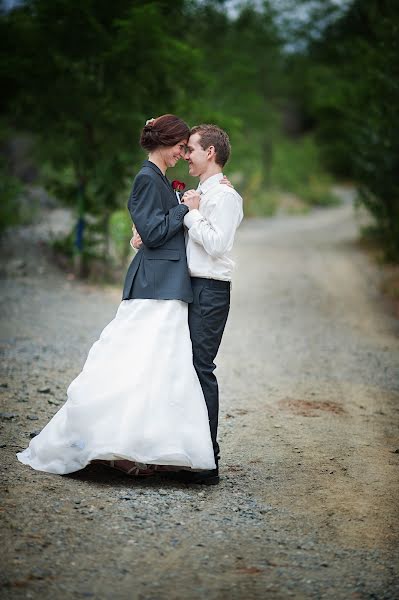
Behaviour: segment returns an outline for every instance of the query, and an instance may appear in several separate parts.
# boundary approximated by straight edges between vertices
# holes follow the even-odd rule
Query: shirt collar
[[[218,173],[208,178],[202,183],[199,184],[198,189],[201,194],[205,194],[208,191],[214,186],[220,182],[223,177],[223,173]]]

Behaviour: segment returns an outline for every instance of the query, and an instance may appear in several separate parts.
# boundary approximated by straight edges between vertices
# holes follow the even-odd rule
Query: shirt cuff
[[[200,213],[197,209],[191,209],[184,217],[184,223],[185,225],[188,229],[195,224],[203,219],[202,215]]]

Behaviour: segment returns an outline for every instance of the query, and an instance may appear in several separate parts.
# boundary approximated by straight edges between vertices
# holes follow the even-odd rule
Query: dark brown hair
[[[230,156],[231,148],[228,134],[218,126],[211,124],[202,124],[191,128],[190,135],[197,133],[200,135],[200,145],[205,150],[211,146],[214,146],[216,155],[215,162],[222,167],[226,164]]]
[[[171,114],[165,114],[147,123],[144,127],[141,133],[140,142],[141,146],[146,150],[150,152],[161,146],[173,146],[182,140],[188,140],[190,133],[190,128],[185,122],[176,116]]]

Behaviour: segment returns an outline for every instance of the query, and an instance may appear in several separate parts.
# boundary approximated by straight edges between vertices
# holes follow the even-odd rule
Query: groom
[[[219,447],[217,440],[219,405],[218,383],[214,373],[215,366],[214,361],[220,345],[228,316],[230,304],[231,281],[234,264],[230,254],[236,230],[243,218],[242,199],[233,188],[219,184],[223,176],[222,171],[230,155],[230,145],[228,136],[225,131],[214,125],[205,124],[192,128],[185,157],[188,162],[190,176],[199,177],[199,185],[196,191],[190,190],[181,199],[191,210],[184,216],[184,223],[187,229],[186,254],[193,292],[193,302],[188,305],[189,326],[193,350],[193,361],[203,392],[207,406],[216,465],[216,470],[200,473],[182,471],[181,476],[188,482],[209,484],[218,483],[219,479],[218,467]]]
[[[215,366],[214,361],[220,345],[229,312],[231,281],[234,264],[230,254],[232,249],[235,233],[243,217],[242,199],[235,189],[220,183],[223,178],[223,168],[229,158],[231,149],[227,133],[215,125],[205,124],[194,127],[191,131],[185,156],[189,168],[189,175],[200,178],[197,190],[190,190],[183,195],[182,202],[190,208],[184,217],[184,224],[187,229],[186,244],[187,261],[193,292],[193,302],[188,305],[189,325],[193,351],[193,361],[203,392],[208,411],[210,427],[216,465],[216,469],[202,472],[180,471],[175,477],[185,482],[211,485],[219,483],[218,463],[219,459],[219,446],[217,440],[219,405],[218,383],[214,373]],[[136,235],[133,241],[134,247],[138,247],[140,240]]]

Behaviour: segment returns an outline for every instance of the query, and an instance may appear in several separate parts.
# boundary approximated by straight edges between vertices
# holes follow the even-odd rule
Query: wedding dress
[[[17,454],[19,461],[41,471],[64,474],[80,470],[94,459],[109,460],[125,459],[144,465],[172,465],[200,470],[214,469],[215,465],[206,404],[192,361],[192,349],[188,325],[188,304],[178,300],[135,299],[122,301],[113,320],[108,324],[90,350],[82,371],[69,386],[65,403],[38,435],[31,440],[28,448]]]

